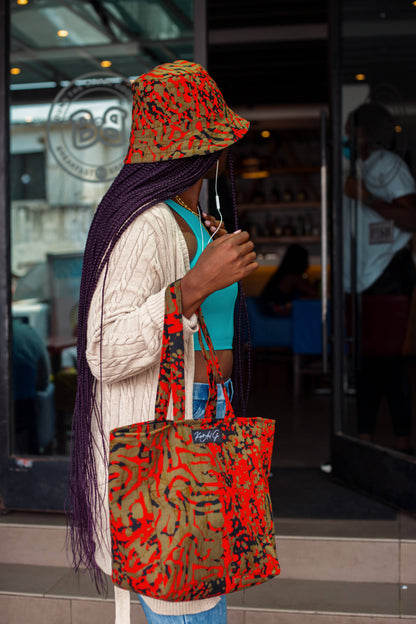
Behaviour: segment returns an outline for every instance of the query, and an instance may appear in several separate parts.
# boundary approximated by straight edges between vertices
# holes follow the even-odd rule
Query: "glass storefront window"
[[[10,107],[10,141],[12,320],[13,425],[12,451],[19,455],[32,454],[65,455],[69,452],[71,421],[77,382],[76,357],[77,309],[83,251],[90,223],[97,205],[122,165],[128,142],[130,126],[130,81],[156,65],[180,58],[193,59],[193,0],[177,0],[169,3],[140,0],[117,0],[92,3],[75,0],[69,4],[53,0],[30,0],[26,4],[13,0],[11,4]]]
[[[387,14],[373,2],[359,11],[354,4],[344,1],[342,10],[343,28],[342,106],[344,146],[344,160],[343,232],[346,351],[346,380],[344,432],[361,440],[399,451],[408,456],[414,447],[415,423],[415,393],[414,296],[416,283],[414,221],[416,206],[416,166],[414,102],[416,93],[414,82],[408,78],[413,74],[415,45],[414,30],[414,6],[397,3]]]

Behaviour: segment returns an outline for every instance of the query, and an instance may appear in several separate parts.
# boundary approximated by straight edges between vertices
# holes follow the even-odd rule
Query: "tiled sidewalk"
[[[408,585],[405,589],[394,583],[354,583],[277,578],[262,585],[228,596],[228,624],[328,624],[354,624],[376,622],[380,624],[390,623],[416,624],[416,585]],[[105,598],[98,595],[87,574],[75,574],[66,568],[1,564],[0,569],[0,622],[10,624],[44,624],[114,624],[114,603],[112,597]],[[144,616],[137,599],[132,594],[132,624],[145,624]]]
[[[282,574],[271,582],[228,596],[228,624],[395,624],[416,624],[416,520],[399,513],[394,520],[362,521],[283,519],[277,521],[278,551],[282,566]],[[13,513],[0,518],[0,624],[114,624],[114,604],[112,598],[99,596],[88,574],[74,574],[67,563],[64,543],[65,521],[62,515]],[[132,624],[145,624],[143,613],[137,599],[132,595]]]

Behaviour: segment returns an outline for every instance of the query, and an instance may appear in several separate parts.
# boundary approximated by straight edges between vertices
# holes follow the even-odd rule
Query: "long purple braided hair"
[[[69,472],[69,489],[67,506],[70,545],[75,569],[85,568],[90,571],[99,589],[105,586],[103,575],[95,560],[96,546],[93,537],[102,535],[102,527],[96,525],[98,508],[103,502],[98,489],[95,459],[96,442],[93,438],[91,426],[94,416],[98,425],[102,440],[101,454],[105,447],[101,416],[96,394],[96,385],[86,359],[88,313],[93,295],[102,271],[106,269],[112,250],[123,233],[136,218],[153,205],[179,194],[194,184],[217,162],[220,152],[211,154],[153,163],[124,165],[99,205],[91,225],[85,249],[79,301],[77,359],[78,373],[78,385],[73,422],[73,435],[71,448]],[[239,378],[242,374],[242,341],[236,335],[236,372]],[[236,379],[236,395],[243,387],[242,381]],[[245,308],[240,292],[239,309]],[[236,217],[235,193],[233,193],[234,212]],[[240,398],[240,406],[246,402]]]

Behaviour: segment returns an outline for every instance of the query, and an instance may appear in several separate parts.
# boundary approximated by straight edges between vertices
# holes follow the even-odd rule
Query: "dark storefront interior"
[[[362,214],[366,214],[362,189],[355,198],[347,197],[345,182],[351,174],[375,195],[384,198],[404,166],[408,183],[387,201],[412,193],[416,172],[416,2],[407,0],[160,0],[8,0],[0,5],[0,257],[0,341],[7,346],[0,355],[0,538],[0,609],[12,624],[24,621],[78,624],[113,621],[113,604],[99,596],[89,579],[71,576],[65,552],[65,506],[72,417],[77,381],[76,340],[79,287],[85,241],[97,205],[122,165],[129,134],[132,80],[157,65],[181,58],[202,63],[218,83],[228,104],[251,123],[250,131],[232,150],[240,226],[251,234],[261,268],[243,282],[247,303],[244,356],[249,415],[276,419],[276,438],[269,481],[282,574],[275,582],[233,595],[228,603],[233,623],[327,624],[409,622],[416,617],[414,557],[416,546],[416,281],[410,269],[407,294],[395,286],[385,292],[370,290],[383,272],[368,278],[364,262],[384,244],[388,253],[395,235],[401,242],[398,248],[416,263],[416,221],[407,230],[386,217],[363,237]],[[353,111],[366,102],[386,110],[392,132],[389,145],[378,144],[398,166],[382,172],[377,184],[366,178]],[[295,272],[306,288],[272,303],[261,294],[290,249],[302,254],[302,269]],[[218,184],[227,229],[233,228],[230,166]],[[202,201],[216,211],[211,182],[203,190]],[[372,422],[363,424],[363,405],[375,406]],[[142,622],[138,601],[133,621]]]
[[[329,477],[320,472],[320,464],[330,464],[334,453],[333,434],[340,431],[356,443],[356,347],[346,325],[340,261],[341,179],[349,166],[337,156],[346,116],[354,107],[370,99],[390,108],[396,117],[396,151],[416,173],[414,83],[408,80],[415,60],[414,27],[416,9],[408,2],[397,2],[381,9],[376,1],[334,3],[301,1],[279,2],[210,2],[193,5],[190,0],[157,3],[122,1],[68,3],[63,0],[11,1],[10,6],[10,161],[11,241],[10,278],[14,343],[23,325],[37,329],[52,375],[36,390],[38,415],[27,422],[32,398],[27,397],[16,368],[10,444],[10,455],[55,458],[63,471],[71,439],[70,427],[76,382],[75,349],[77,292],[84,240],[94,209],[120,162],[123,144],[109,166],[91,169],[97,146],[108,148],[98,127],[107,120],[113,136],[123,137],[129,104],[124,87],[96,86],[86,100],[96,122],[92,124],[71,116],[73,149],[65,161],[59,158],[59,140],[68,148],[71,105],[85,96],[71,91],[74,79],[83,89],[90,79],[104,78],[114,86],[122,75],[127,81],[157,64],[178,58],[195,58],[207,66],[233,108],[252,121],[249,136],[234,148],[235,169],[240,222],[254,239],[261,267],[254,277],[245,283],[252,340],[252,375],[249,414],[267,413],[278,421],[274,469],[287,479],[307,479],[309,489],[325,490]],[[316,289],[314,297],[273,318],[262,313],[257,298],[291,244],[304,246],[309,257],[308,277]],[[396,452],[388,404],[382,400],[374,441],[378,448],[393,454],[393,462],[407,459]],[[328,200],[326,253],[327,277],[322,273],[322,143],[329,171],[325,194]],[[115,99],[120,103],[115,121],[99,117],[99,103]],[[405,369],[414,387],[416,372],[413,353],[406,354]],[[322,295],[325,299],[327,344],[322,348]],[[222,184],[226,221],[230,186],[227,175]],[[373,444],[359,446],[365,464],[371,461]],[[87,155],[84,175],[73,162],[82,152]],[[343,464],[345,451],[337,450],[334,464]],[[326,501],[328,511],[336,491],[332,490]],[[282,515],[293,514],[289,502],[287,514],[281,501]],[[410,446],[416,447],[414,426]],[[326,366],[323,349],[330,354]]]

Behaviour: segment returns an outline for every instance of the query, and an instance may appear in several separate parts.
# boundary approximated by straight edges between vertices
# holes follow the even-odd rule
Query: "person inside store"
[[[51,368],[49,355],[45,344],[35,329],[17,317],[12,324],[12,363],[15,433],[15,453],[37,454],[44,452],[45,448],[51,441],[54,432],[53,385],[50,381]]]
[[[180,278],[185,348],[185,418],[197,418],[203,415],[209,392],[206,366],[196,336],[198,325],[195,313],[200,304],[218,357],[227,393],[232,396],[234,311],[237,294],[237,282],[257,270],[256,254],[248,233],[240,230],[225,232],[221,219],[202,214],[198,199],[204,178],[219,175],[225,163],[228,148],[245,135],[250,123],[236,114],[227,105],[215,82],[200,65],[181,60],[159,66],[136,79],[133,85],[132,129],[125,164],[100,203],[91,226],[85,251],[78,319],[78,390],[74,415],[72,452],[70,464],[70,514],[72,545],[75,565],[111,574],[111,545],[107,503],[108,445],[110,429],[154,419],[165,305],[165,289]],[[139,596],[148,622],[224,623],[226,619],[225,596],[193,601],[175,603]],[[116,622],[128,622],[128,592],[115,586]],[[217,418],[225,413],[225,397],[219,384]]]
[[[54,386],[51,380],[51,364],[47,347],[36,329],[29,324],[26,319],[17,317],[12,319],[12,367],[14,414],[14,430],[15,434],[14,451],[19,454],[39,454],[49,451],[54,432],[55,416],[53,404],[54,396]],[[14,295],[20,277],[12,273],[11,277],[12,295]]]
[[[384,310],[372,304],[370,297],[378,295],[411,297],[416,283],[416,272],[411,251],[411,238],[416,229],[416,188],[415,181],[406,163],[394,150],[395,134],[393,117],[386,108],[377,103],[369,102],[360,106],[350,114],[346,124],[347,148],[352,145],[356,154],[357,175],[348,175],[344,190],[347,201],[344,211],[344,230],[349,237],[353,206],[356,201],[356,292],[361,295],[363,317],[367,314],[374,315],[370,321],[373,326],[382,323]],[[390,411],[397,449],[404,452],[411,452],[411,430],[412,410],[411,389],[401,351],[401,344],[397,344],[397,353],[383,354],[383,342],[385,338],[380,331],[378,343],[379,353],[376,357],[366,353],[366,338],[364,334],[361,367],[357,377],[358,436],[366,441],[374,441],[377,418],[383,394],[385,394]],[[348,293],[351,289],[351,270],[350,243],[346,238],[344,260],[345,284]],[[400,299],[389,299],[393,303]]]
[[[57,451],[66,455],[67,451],[66,445],[68,436],[71,429],[72,416],[74,408],[77,389],[77,347],[74,345],[63,348],[60,354],[59,370],[54,373],[55,393],[55,406],[57,418]],[[75,339],[77,335],[78,315],[78,301],[71,309],[69,315],[69,321],[72,335]]]
[[[291,244],[287,249],[280,264],[266,285],[261,294],[259,302],[262,312],[269,316],[288,316],[291,312],[292,303],[295,299],[304,298],[315,298],[319,295],[317,286],[311,282],[307,272],[309,265],[309,255],[306,248],[298,244]]]

